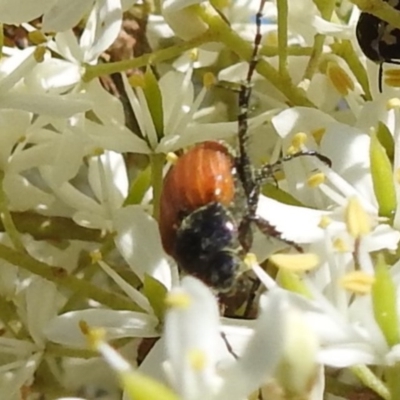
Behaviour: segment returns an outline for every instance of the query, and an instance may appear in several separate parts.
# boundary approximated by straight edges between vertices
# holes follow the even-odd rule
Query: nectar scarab
[[[160,216],[159,225],[163,247],[167,253],[175,259],[182,269],[191,274],[197,276],[211,286],[221,288],[230,287],[238,269],[240,261],[233,251],[233,247],[238,247],[237,228],[235,220],[229,209],[234,203],[235,189],[235,175],[234,159],[225,146],[219,142],[209,141],[197,145],[181,156],[165,177],[160,202]],[[225,273],[217,274],[225,268]]]
[[[280,158],[277,162],[265,165],[258,169],[254,168],[247,153],[248,131],[248,105],[251,92],[251,80],[257,64],[257,55],[261,40],[260,30],[263,6],[266,0],[261,0],[259,10],[256,16],[257,33],[245,83],[241,85],[239,93],[239,107],[240,113],[238,117],[237,153],[233,154],[224,144],[216,141],[208,141],[196,145],[183,154],[171,168],[165,177],[160,200],[160,210],[159,225],[162,243],[166,253],[173,257],[181,270],[196,277],[220,292],[231,290],[239,273],[244,269],[245,259],[253,244],[253,228],[259,229],[265,236],[276,238],[301,252],[301,246],[283,238],[281,233],[272,225],[256,213],[262,185],[268,181],[274,181],[274,174],[282,169],[282,164],[300,156],[315,156],[324,163],[330,165],[329,159],[313,151],[300,152]]]
[[[382,92],[382,85],[383,63],[400,64],[400,30],[394,27],[388,23],[373,15],[365,12],[361,12],[356,28],[356,36],[361,49],[367,58],[379,64],[379,91]],[[395,9],[400,10],[400,0],[384,0],[387,2]]]

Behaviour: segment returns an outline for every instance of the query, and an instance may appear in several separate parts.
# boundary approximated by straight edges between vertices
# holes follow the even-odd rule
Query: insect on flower
[[[383,64],[388,63],[400,65],[400,30],[394,27],[388,23],[373,15],[365,12],[361,12],[356,28],[356,35],[360,48],[367,58],[379,64],[379,91],[382,92],[382,86]],[[400,0],[384,0],[397,10],[400,10]]]
[[[253,227],[257,227],[264,234],[278,239],[301,251],[301,246],[283,238],[280,232],[267,221],[256,214],[261,187],[267,180],[273,179],[275,173],[281,169],[283,163],[299,156],[316,156],[323,162],[330,165],[329,159],[313,151],[301,152],[281,158],[276,163],[263,165],[258,171],[252,166],[247,151],[248,129],[248,105],[251,92],[251,79],[257,64],[257,54],[261,39],[260,28],[264,1],[261,1],[260,9],[256,16],[257,30],[253,52],[245,83],[241,85],[239,93],[238,140],[238,154],[234,155],[224,144],[216,141],[209,141],[196,145],[179,158],[174,166],[170,169],[165,178],[161,195],[159,225],[163,246],[166,252],[174,258],[181,269],[188,273],[197,277],[218,291],[225,291],[230,289],[242,268],[246,254],[250,251],[253,240]]]

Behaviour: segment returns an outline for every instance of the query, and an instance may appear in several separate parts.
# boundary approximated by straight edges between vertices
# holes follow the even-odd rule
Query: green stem
[[[8,200],[3,186],[4,178],[4,171],[0,171],[0,217],[5,230],[13,245],[15,249],[21,252],[26,252],[25,248],[21,240],[20,234],[17,229],[14,223],[9,210],[8,204]]]
[[[385,369],[385,373],[386,383],[390,393],[391,399],[400,399],[400,378],[399,380],[400,372],[400,364],[396,364],[396,365],[388,367]]]
[[[201,17],[208,25],[210,29],[219,40],[223,43],[231,50],[237,54],[240,58],[249,62],[251,60],[252,50],[252,44],[248,43],[244,40],[234,31],[226,23],[212,8],[207,8],[207,10],[203,9],[198,13]],[[276,69],[263,59],[258,60],[256,70],[281,92],[285,95],[291,104],[301,106],[316,107],[306,96],[304,90],[298,88],[292,83],[290,78],[286,78],[281,76]]]
[[[331,46],[333,52],[345,60],[360,84],[365,94],[367,100],[372,100],[372,96],[370,91],[369,82],[366,70],[361,62],[360,57],[356,53],[350,40],[344,40],[339,43],[333,43]]]
[[[279,51],[278,55],[279,59],[279,73],[283,76],[288,76],[287,63],[287,55],[288,33],[288,5],[287,0],[278,0],[277,3],[278,25],[278,45]]]
[[[310,47],[303,47],[296,45],[294,46],[288,46],[287,49],[287,55],[290,56],[308,56],[312,54],[312,48]],[[269,46],[265,45],[260,48],[259,55],[270,57],[271,57],[275,56],[279,54],[279,47],[273,46]]]
[[[85,281],[67,273],[67,269],[48,265],[33,258],[29,255],[18,252],[0,243],[0,258],[8,262],[43,278],[55,283],[59,286],[72,292],[80,292],[83,298],[92,299],[112,309],[122,309],[136,311],[143,311],[129,299],[116,294],[105,291],[98,286]]]
[[[364,385],[372,390],[384,399],[386,400],[390,400],[391,398],[390,394],[387,387],[385,385],[367,366],[363,365],[359,365],[349,368],[354,374]]]
[[[155,64],[177,57],[186,51],[204,44],[215,40],[215,36],[212,32],[209,31],[193,39],[183,43],[140,56],[136,58],[112,63],[107,63],[95,65],[85,65],[85,72],[83,77],[83,81],[89,81],[97,77],[114,73],[126,71],[130,69],[136,69],[151,64]]]
[[[11,212],[11,218],[15,225],[18,232],[30,234],[35,240],[51,240],[55,241],[72,240],[90,241],[97,242],[101,241],[104,239],[100,230],[86,228],[79,226],[70,219],[63,217],[52,217],[40,215],[33,212],[28,211],[26,212]],[[0,231],[4,231],[5,227],[0,223]]]
[[[387,22],[397,29],[400,29],[400,11],[391,6],[388,1],[382,0],[351,0],[351,2],[359,7],[361,11],[366,12],[375,16],[382,20]]]
[[[303,80],[311,80],[313,76],[317,70],[319,63],[320,57],[323,51],[323,47],[325,39],[325,35],[317,34],[316,34],[314,38],[314,42],[312,50],[311,57],[310,57],[306,68],[303,76]]]
[[[151,183],[153,191],[153,216],[157,221],[159,217],[160,200],[162,188],[163,180],[163,170],[165,159],[165,154],[154,154],[150,157],[151,171]]]

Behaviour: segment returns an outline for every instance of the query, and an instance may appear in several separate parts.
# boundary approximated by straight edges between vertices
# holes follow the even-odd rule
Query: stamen
[[[371,231],[371,221],[369,215],[365,211],[356,197],[354,197],[349,200],[345,213],[346,211],[345,220],[346,218],[347,231],[355,238],[357,238],[369,234]]]
[[[340,285],[345,289],[359,295],[365,295],[370,293],[373,285],[375,281],[375,277],[366,273],[362,271],[353,271],[348,273],[340,279]]]
[[[306,253],[302,254],[275,254],[271,256],[269,260],[279,268],[289,270],[295,272],[303,272],[311,270],[317,267],[319,263],[319,258],[316,254],[312,253]]]
[[[316,130],[311,132],[311,134],[314,138],[317,144],[320,145],[322,139],[326,131],[326,128],[320,128]]]
[[[215,75],[213,73],[209,72],[208,72],[204,74],[203,79],[203,86],[208,89],[213,86],[215,85],[216,81]]]
[[[169,152],[168,154],[167,152],[166,159],[167,161],[174,165],[177,161],[179,157],[174,153],[173,152]]]
[[[318,225],[320,228],[324,229],[328,227],[332,222],[332,219],[329,217],[325,215],[323,216],[322,216],[320,221]]]
[[[400,107],[400,99],[398,98],[392,98],[387,101],[386,106],[387,110],[394,109],[399,109]]]
[[[335,62],[328,62],[327,68],[326,70],[326,74],[336,89],[341,95],[346,96],[348,95],[350,91],[354,91],[354,83],[346,71]]]
[[[91,263],[94,264],[98,262],[103,260],[102,254],[100,250],[98,249],[95,250],[89,253],[89,255],[91,259]]]
[[[207,357],[204,351],[200,349],[193,349],[188,352],[188,356],[189,362],[192,368],[197,371],[201,371],[204,370],[207,364]]]
[[[326,178],[324,173],[320,172],[314,174],[308,178],[307,183],[311,188],[315,188],[324,183]]]
[[[135,74],[131,76],[130,76],[128,80],[130,85],[135,88],[138,87],[144,88],[146,86],[144,76],[140,74]]]
[[[190,296],[183,292],[179,292],[178,291],[174,292],[171,292],[166,296],[165,301],[166,306],[170,308],[175,308],[186,309],[190,306],[192,301],[190,297]]]

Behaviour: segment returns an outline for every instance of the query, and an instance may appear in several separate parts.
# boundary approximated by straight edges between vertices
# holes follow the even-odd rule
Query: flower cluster
[[[389,2],[354,0],[163,0],[152,2],[133,0],[0,0],[1,45],[0,78],[0,392],[1,400],[68,399],[183,399],[339,399],[374,396],[389,400],[400,398],[400,312],[399,308],[400,268],[400,100],[398,68],[383,71],[383,91],[378,78],[380,67],[365,57],[357,41],[355,30],[361,12],[372,12],[384,28],[392,27],[390,40],[400,41],[400,32]],[[273,179],[262,187],[257,211],[285,240],[277,240],[254,229],[254,244],[244,263],[250,269],[238,277],[237,291],[221,295],[194,277],[182,275],[179,264],[163,250],[158,225],[163,178],[173,162],[172,152],[178,155],[203,141],[223,141],[234,153],[238,134],[238,88],[247,78],[249,62],[257,61],[248,108],[248,151],[252,164],[261,170],[279,164]],[[255,60],[250,59],[260,28],[262,40]],[[314,156],[290,157],[300,152],[324,155],[330,164]],[[358,40],[367,40],[370,35],[357,29]],[[261,26],[256,26],[256,13],[262,8]],[[399,53],[378,60],[398,59]],[[375,37],[375,41],[389,40],[384,35]]]

